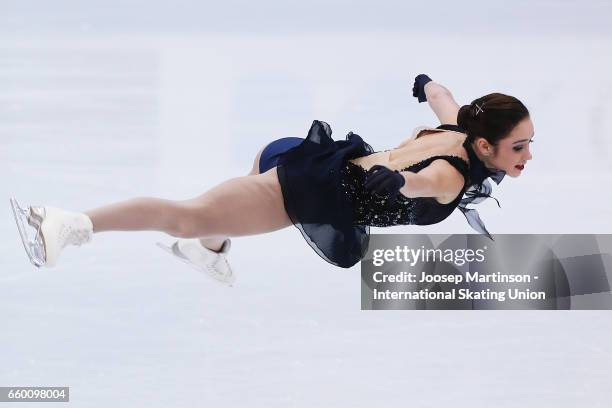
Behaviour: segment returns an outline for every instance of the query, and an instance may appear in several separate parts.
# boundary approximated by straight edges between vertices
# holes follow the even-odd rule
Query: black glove
[[[368,170],[364,186],[368,190],[374,191],[381,195],[385,192],[390,193],[389,204],[395,201],[399,193],[399,190],[405,185],[405,180],[401,173],[396,170],[392,170],[382,165],[374,165]]]
[[[413,88],[413,96],[418,98],[419,103],[427,101],[426,95],[424,89],[425,84],[433,80],[425,74],[420,74],[414,78],[415,80]]]

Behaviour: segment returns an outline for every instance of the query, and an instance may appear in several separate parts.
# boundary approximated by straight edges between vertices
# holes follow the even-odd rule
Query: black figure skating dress
[[[363,186],[367,172],[364,168],[347,160],[369,155],[376,152],[358,135],[350,132],[344,140],[334,141],[331,137],[331,128],[327,123],[315,120],[303,142],[282,154],[278,161],[277,170],[283,195],[285,208],[294,225],[298,228],[309,245],[326,261],[340,267],[349,268],[359,261],[367,253],[370,226],[382,227],[398,225],[427,225],[437,223],[445,219],[458,207],[475,230],[493,239],[484,226],[476,210],[465,207],[470,203],[477,203],[490,196],[491,187],[487,180],[490,176],[498,185],[506,174],[502,171],[493,171],[485,167],[473,151],[468,137],[462,146],[467,149],[470,165],[460,157],[445,155],[431,157],[401,170],[417,172],[428,166],[435,159],[445,159],[464,176],[465,184],[455,200],[447,204],[440,204],[432,197],[407,198],[400,193],[394,202],[390,202],[388,193],[380,194],[366,190]],[[456,125],[442,125],[437,129],[460,131]]]

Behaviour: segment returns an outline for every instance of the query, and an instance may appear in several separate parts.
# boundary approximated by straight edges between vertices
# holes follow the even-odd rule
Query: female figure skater
[[[369,240],[369,226],[426,225],[443,221],[458,206],[473,228],[492,239],[475,210],[466,208],[467,203],[477,203],[490,196],[491,188],[486,178],[492,178],[498,185],[504,176],[518,177],[531,157],[529,147],[534,131],[527,108],[517,98],[497,93],[483,96],[460,108],[446,88],[422,74],[415,78],[413,94],[421,102],[427,101],[442,124],[436,128],[417,128],[412,136],[394,149],[376,152],[356,134],[350,132],[344,140],[333,141],[328,123],[315,120],[306,138],[284,138],[272,142],[258,153],[249,175],[230,179],[192,199],[175,201],[157,198],[135,198],[80,213],[70,212],[51,207],[30,207],[23,209],[11,198],[13,209],[26,251],[35,266],[54,266],[63,247],[70,244],[80,245],[90,241],[94,232],[154,230],[179,238],[169,249],[176,255],[201,270],[226,283],[232,283],[235,278],[226,258],[233,237],[266,233],[294,225],[300,230],[309,245],[325,260],[339,267],[351,267],[365,255]],[[37,230],[34,237],[29,238],[26,223]]]

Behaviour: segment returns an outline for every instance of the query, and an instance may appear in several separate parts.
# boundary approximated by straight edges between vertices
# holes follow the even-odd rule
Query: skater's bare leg
[[[266,173],[234,178],[221,183],[207,192],[193,199],[177,201],[149,197],[136,198],[87,211],[86,213],[92,221],[94,232],[116,231],[157,230],[177,237],[188,238],[220,239],[219,237],[252,235],[274,231],[292,225],[285,211],[282,196],[275,167]]]
[[[221,236],[219,237],[214,237],[200,238],[200,243],[205,247],[216,252],[220,251],[224,241],[229,237],[225,236]],[[259,161],[263,148],[257,153],[257,154],[254,160],[252,168],[248,175],[255,175],[259,174]]]
[[[196,236],[200,233],[199,238],[208,238],[251,235],[275,231],[293,225],[285,210],[282,193],[278,179],[276,168],[272,168],[265,173],[235,178],[222,183],[203,194],[183,203],[193,210],[194,214],[187,228],[192,230],[191,234]]]
[[[149,197],[139,197],[99,207],[85,212],[92,221],[94,233],[109,231],[124,231],[155,230],[169,233],[173,233],[173,222],[170,218],[178,216],[180,202],[164,199]]]
[[[176,224],[181,211],[181,201],[175,201],[149,197],[141,197],[108,205],[87,211],[86,213],[92,221],[94,233],[106,231],[121,230],[125,231],[152,230],[162,231],[174,236],[182,236],[180,229]],[[220,251],[226,236],[212,237],[200,238],[201,245],[216,252]]]

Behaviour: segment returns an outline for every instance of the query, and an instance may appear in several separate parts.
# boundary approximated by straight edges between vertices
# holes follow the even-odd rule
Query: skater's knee
[[[196,224],[193,219],[185,215],[181,215],[183,216],[177,218],[168,232],[171,235],[178,238],[195,238],[200,236],[199,231]]]
[[[201,237],[205,231],[207,231],[205,210],[201,204],[195,204],[188,202],[179,202],[175,204],[175,217],[173,217],[173,221],[167,232],[174,237],[183,238],[194,238]]]
[[[182,224],[184,223],[178,223],[175,227],[168,230],[167,233],[172,236],[178,238],[182,238],[186,239],[191,238],[195,238],[199,236],[194,233],[194,231],[187,225]]]

